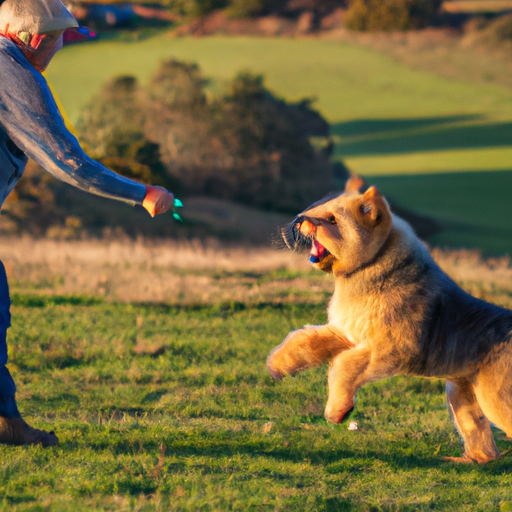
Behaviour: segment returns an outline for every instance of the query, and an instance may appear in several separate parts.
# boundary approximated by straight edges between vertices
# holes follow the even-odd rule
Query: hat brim
[[[96,38],[97,34],[85,27],[79,25],[78,27],[68,28],[64,33],[64,45],[82,41],[92,40]]]

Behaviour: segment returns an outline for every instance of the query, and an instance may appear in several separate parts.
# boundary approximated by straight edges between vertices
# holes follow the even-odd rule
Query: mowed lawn
[[[141,41],[107,40],[67,47],[59,53],[47,72],[72,121],[76,121],[85,106],[108,79],[120,74],[135,74],[144,84],[156,69],[161,59],[172,58],[199,63],[204,75],[210,79],[210,91],[221,93],[226,82],[242,69],[265,74],[267,85],[277,94],[291,101],[306,97],[316,98],[315,105],[331,123],[336,142],[336,157],[344,160],[352,170],[383,186],[398,204],[415,207],[442,222],[445,231],[431,242],[454,247],[478,247],[487,255],[512,251],[512,202],[507,199],[512,167],[512,91],[495,84],[479,84],[446,78],[404,66],[375,51],[355,44],[311,39],[250,38],[238,37],[172,38],[164,33]],[[382,176],[399,176],[384,181]],[[488,171],[506,171],[494,174]]]
[[[56,449],[1,447],[0,511],[72,511],[265,510],[274,511],[509,510],[512,505],[512,458],[508,456],[483,466],[445,462],[442,457],[460,455],[459,439],[448,417],[442,381],[413,378],[395,378],[362,388],[351,421],[357,422],[357,430],[328,424],[322,416],[326,397],[326,366],[276,383],[270,378],[265,369],[265,356],[290,330],[304,324],[325,322],[324,307],[308,304],[252,304],[234,303],[192,307],[132,304],[108,304],[99,299],[72,297],[35,297],[14,296],[11,368],[17,382],[20,407],[28,420],[39,427],[55,429],[62,443]],[[511,447],[502,433],[495,432],[501,450]]]

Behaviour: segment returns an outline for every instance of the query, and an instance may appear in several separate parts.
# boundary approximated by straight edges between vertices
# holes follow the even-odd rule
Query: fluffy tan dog
[[[360,178],[351,178],[342,194],[316,203],[300,214],[283,232],[284,241],[292,249],[310,248],[310,259],[316,268],[335,275],[335,290],[328,309],[328,324],[321,326],[307,326],[293,332],[268,356],[268,369],[276,380],[330,360],[328,376],[329,394],[325,412],[326,419],[335,423],[343,421],[353,409],[357,390],[366,383],[397,375],[410,375],[445,378],[447,399],[451,416],[464,444],[464,456],[450,460],[484,463],[500,456],[491,432],[491,421],[512,438],[512,312],[472,297],[456,285],[437,265],[407,223],[392,214],[386,201],[375,187],[367,188]]]

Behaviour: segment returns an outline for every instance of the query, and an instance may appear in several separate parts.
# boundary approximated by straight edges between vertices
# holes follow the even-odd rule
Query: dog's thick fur
[[[407,223],[392,214],[386,201],[375,187],[367,188],[359,178],[351,178],[343,194],[316,203],[299,215],[282,233],[289,248],[311,247],[311,259],[316,267],[335,276],[335,290],[328,309],[328,324],[321,326],[307,326],[290,333],[284,341],[270,353],[267,364],[271,374],[276,380],[330,360],[328,376],[329,394],[325,412],[326,419],[337,424],[344,420],[354,407],[356,391],[366,383],[397,375],[410,375],[445,378],[448,405],[452,419],[464,443],[464,456],[450,460],[484,463],[500,456],[491,432],[491,421],[512,438],[512,312],[472,297],[456,285],[437,265]]]

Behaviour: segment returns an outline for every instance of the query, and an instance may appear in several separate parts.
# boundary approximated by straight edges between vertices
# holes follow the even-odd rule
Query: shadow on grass
[[[11,297],[11,302],[13,306],[27,307],[42,308],[48,306],[61,305],[84,306],[91,306],[105,303],[105,301],[102,297],[82,296],[60,295],[34,295],[13,293]]]
[[[473,474],[477,472],[484,475],[497,476],[512,471],[512,455],[506,455],[502,458],[483,465],[457,463],[445,460],[441,457],[391,453],[391,446],[383,445],[382,450],[366,450],[363,445],[361,448],[336,448],[308,449],[302,444],[296,446],[291,443],[286,447],[271,439],[267,440],[263,439],[247,440],[232,438],[220,440],[214,440],[199,436],[189,440],[171,440],[165,445],[169,454],[178,457],[228,458],[244,455],[255,457],[265,457],[279,462],[302,463],[306,460],[311,464],[320,466],[331,475],[370,470],[373,464],[378,462],[401,471],[407,469],[434,469],[449,474]],[[94,450],[105,450],[119,454],[129,454],[135,451],[158,452],[161,443],[157,439],[141,441],[121,437],[116,439],[110,435],[103,440],[91,443],[89,447]],[[180,464],[174,464],[174,470],[180,471]],[[288,475],[283,475],[283,480]],[[181,469],[186,470],[185,465]],[[75,448],[80,449],[78,444]]]
[[[395,200],[399,205],[424,215],[433,216],[443,227],[442,236],[432,239],[431,244],[441,246],[448,246],[452,248],[479,248],[485,256],[502,255],[506,253],[512,254],[512,203],[510,199],[510,189],[512,181],[512,169],[504,169],[491,172],[487,171],[456,172],[437,174],[425,174],[386,176],[373,176],[370,180],[391,202]]]
[[[408,130],[415,130],[423,128],[437,127],[457,123],[482,120],[482,116],[478,115],[460,115],[456,116],[445,116],[435,117],[413,118],[389,119],[357,119],[333,125],[332,129],[335,134],[341,137],[367,137],[371,135]]]
[[[353,157],[365,155],[390,154],[475,148],[502,147],[509,147],[512,143],[512,122],[492,123],[479,122],[479,116],[455,116],[453,117],[442,117],[410,119],[378,119],[358,120],[335,124],[331,128],[332,134],[342,138],[336,145],[335,153],[345,157]]]
[[[328,443],[322,448],[308,448],[301,439],[300,443],[287,442],[284,446],[282,439],[255,437],[251,439],[241,436],[235,436],[231,433],[224,433],[221,439],[199,434],[191,437],[168,438],[166,442],[158,437],[134,440],[133,431],[124,433],[113,427],[101,435],[87,440],[88,447],[94,451],[106,450],[114,454],[122,455],[137,452],[157,453],[162,442],[165,446],[167,452],[175,457],[229,458],[242,455],[254,457],[265,457],[279,462],[302,463],[307,459],[311,464],[321,466],[330,474],[340,474],[346,472],[362,471],[371,467],[374,461],[382,462],[394,468],[401,469],[407,468],[444,469],[451,472],[454,466],[460,468],[459,472],[471,471],[478,466],[465,464],[455,465],[440,458],[409,454],[390,453],[391,446],[383,445],[382,450],[367,450],[363,445],[359,448],[349,447],[330,447]],[[488,472],[497,474],[506,470],[512,469],[512,458],[477,467],[488,468]],[[72,451],[82,449],[81,443],[71,443],[66,446]],[[492,468],[498,463],[500,468]]]

